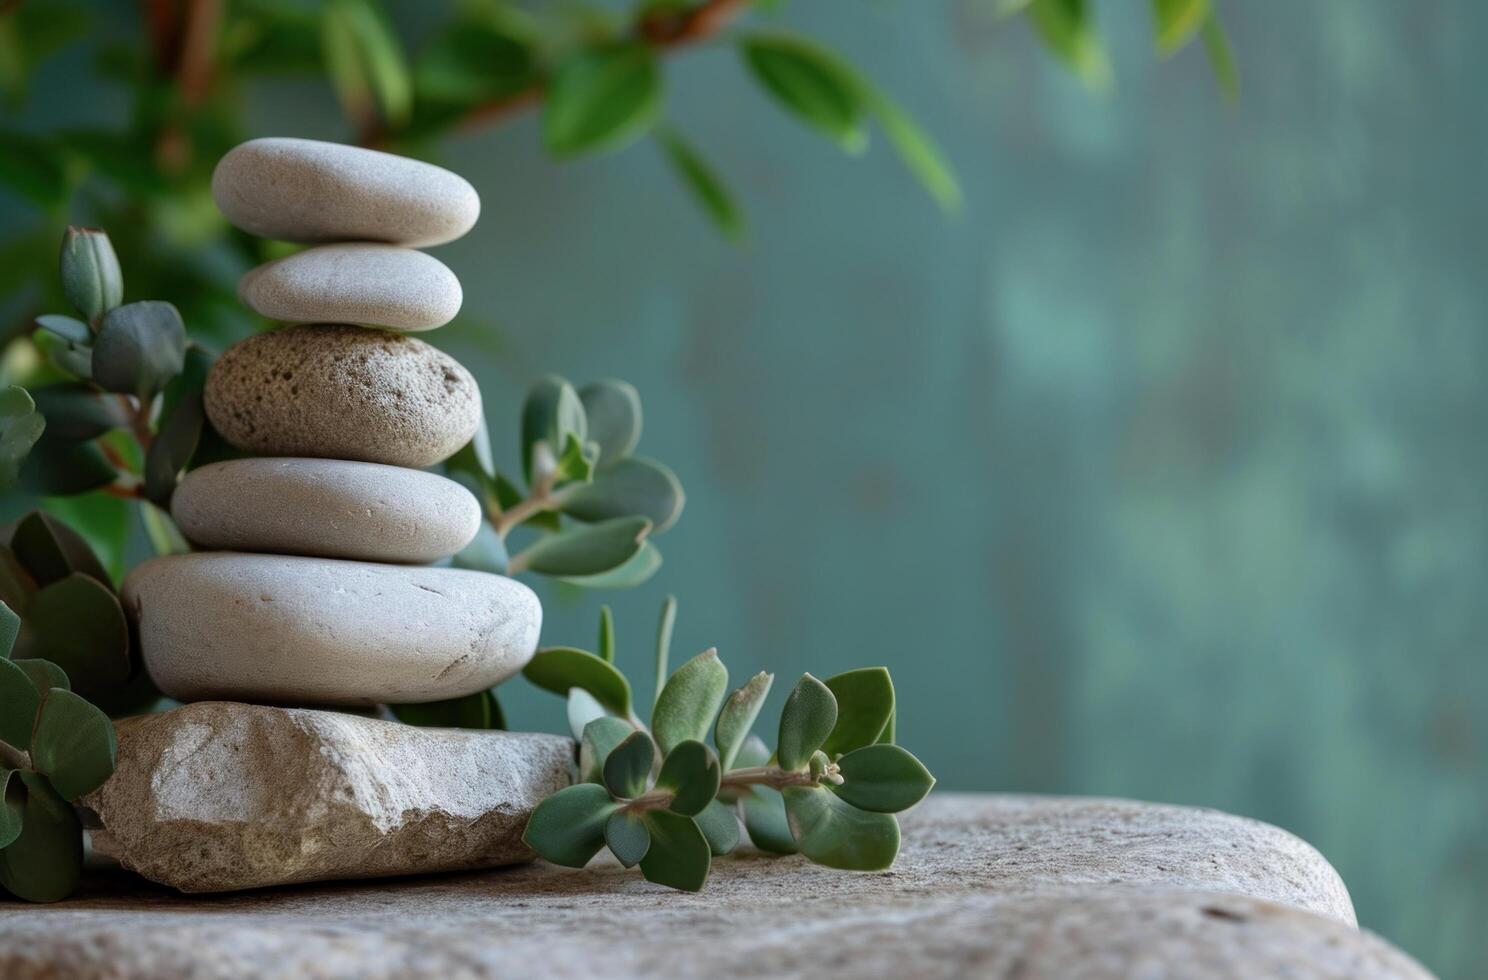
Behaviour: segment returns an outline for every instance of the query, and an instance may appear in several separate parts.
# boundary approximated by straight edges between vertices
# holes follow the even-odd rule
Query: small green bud
[[[107,234],[103,230],[70,226],[65,233],[60,260],[61,279],[66,297],[91,324],[96,324],[101,316],[121,303],[123,290],[120,266]]]

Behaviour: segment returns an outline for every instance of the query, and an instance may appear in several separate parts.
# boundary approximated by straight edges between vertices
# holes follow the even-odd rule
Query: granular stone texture
[[[442,262],[421,252],[389,245],[356,243],[320,246],[263,264],[244,275],[237,288],[241,302],[269,319],[292,323],[342,323],[415,331],[431,330],[451,321],[460,310],[463,296],[460,282]]]

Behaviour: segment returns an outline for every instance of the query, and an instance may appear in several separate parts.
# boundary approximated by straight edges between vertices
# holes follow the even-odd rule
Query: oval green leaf
[[[687,740],[703,741],[707,737],[727,691],[728,672],[717,656],[717,650],[711,648],[683,664],[671,675],[657,700],[652,717],[652,731],[664,754]]]
[[[895,693],[889,671],[882,666],[854,670],[835,675],[824,682],[834,695],[838,709],[837,722],[820,749],[833,758],[878,741],[894,715]]]
[[[727,238],[737,242],[744,238],[745,224],[742,212],[722,180],[702,156],[675,131],[665,127],[656,132],[656,138],[674,172],[706,215]]]
[[[599,471],[590,482],[576,484],[562,494],[562,511],[580,521],[593,522],[636,515],[648,518],[652,523],[652,533],[659,534],[671,527],[679,517],[685,504],[685,492],[675,474],[664,465],[643,457],[631,456]]]
[[[580,779],[585,782],[603,783],[603,766],[611,752],[633,732],[638,730],[625,720],[610,716],[605,716],[589,722],[584,728],[580,741],[579,761]]]
[[[37,408],[46,420],[47,437],[69,441],[83,441],[92,439],[110,430],[128,425],[132,419],[119,395],[101,393],[91,386],[80,382],[64,382],[35,388],[32,392]]]
[[[19,775],[25,795],[22,805],[22,831],[12,844],[0,851],[0,886],[21,899],[34,902],[54,902],[65,898],[73,891],[81,874],[83,853],[81,827],[73,808],[53,790],[41,774],[22,771]]]
[[[737,848],[740,838],[739,822],[734,807],[716,799],[693,818],[707,840],[713,856],[727,855]]]
[[[186,346],[185,330],[180,314],[172,304],[160,301],[141,301],[114,308],[105,315],[93,346],[92,374],[95,381],[109,391],[134,394],[144,400],[151,397],[183,370]]]
[[[460,698],[416,704],[389,705],[392,713],[399,721],[419,727],[488,730],[505,728],[503,713],[491,690],[482,690]]]
[[[662,102],[662,82],[651,48],[641,42],[579,51],[560,62],[549,88],[543,120],[545,145],[559,158],[622,146],[650,127],[658,116]]]
[[[618,715],[629,716],[631,708],[631,691],[627,680],[614,666],[588,652],[566,647],[540,649],[522,672],[524,677],[543,689],[566,697],[569,690],[576,687],[586,690],[604,707]]]
[[[524,403],[521,420],[521,444],[523,472],[529,483],[534,479],[532,469],[534,448],[538,442],[544,442],[555,457],[565,448],[570,434],[582,444],[587,439],[587,420],[582,403],[571,384],[559,376],[549,375],[540,380],[530,388]]]
[[[75,572],[39,590],[34,596],[27,611],[27,619],[38,640],[36,651],[40,656],[55,663],[66,672],[74,689],[87,700],[102,703],[129,678],[131,672],[128,625],[117,597],[90,575]]]
[[[651,846],[640,864],[644,876],[651,882],[682,890],[695,892],[701,889],[707,878],[711,863],[711,849],[705,836],[692,818],[665,810],[648,811],[645,818],[651,838]]]
[[[24,820],[25,794],[24,787],[19,780],[18,771],[0,767],[0,851],[11,844],[21,833]],[[16,788],[12,793],[10,786],[14,780]]]
[[[617,570],[637,555],[652,527],[651,522],[643,517],[624,517],[605,521],[585,527],[573,528],[542,536],[525,550],[513,557],[509,567],[513,574],[526,570],[559,577],[592,576]]]
[[[755,786],[747,789],[741,796],[744,812],[745,827],[754,846],[765,852],[784,855],[797,853],[799,849],[790,829],[782,797],[779,791],[763,786]]]
[[[534,811],[523,834],[523,841],[544,859],[563,866],[582,868],[604,846],[606,821],[620,806],[611,800],[609,792],[602,786],[591,783],[582,783],[564,789],[542,801]]]
[[[656,789],[670,792],[674,795],[667,809],[687,816],[693,816],[703,811],[718,795],[721,776],[719,762],[713,751],[700,741],[686,740],[667,753],[656,781]]]
[[[830,689],[818,679],[807,672],[801,679],[788,697],[782,710],[776,754],[781,767],[788,770],[800,770],[805,767],[813,753],[817,751],[835,726],[838,713],[836,701]]]
[[[577,391],[587,417],[588,438],[599,445],[600,453],[597,466],[602,470],[629,456],[637,447],[642,431],[642,408],[639,394],[633,385],[620,380],[606,379],[589,384]]]
[[[102,785],[113,772],[117,759],[117,743],[113,724],[104,713],[76,694],[60,688],[52,688],[42,701],[31,747],[33,765],[45,773],[56,792],[67,800],[74,800]]]
[[[651,845],[650,833],[643,815],[637,812],[621,809],[612,814],[607,820],[605,828],[605,842],[623,867],[631,868],[643,860]]]
[[[884,813],[896,813],[909,808],[924,798],[935,784],[935,778],[917,758],[899,746],[888,744],[877,744],[860,748],[845,755],[838,762],[844,783],[829,786],[830,791],[860,810]]]
[[[29,749],[37,712],[41,702],[41,693],[36,688],[31,678],[18,664],[7,659],[0,659],[0,740],[22,750]]]
[[[788,787],[782,793],[791,832],[803,854],[815,863],[842,870],[869,871],[882,870],[891,866],[898,852],[900,841],[900,830],[896,819],[890,814],[864,812],[820,787]]]
[[[655,745],[645,732],[637,730],[632,732],[611,751],[604,760],[602,771],[604,784],[613,796],[623,799],[633,799],[646,792],[655,755]]]
[[[41,659],[20,659],[12,662],[23,671],[31,681],[39,696],[43,696],[54,687],[70,691],[71,686],[65,672],[55,664]]]
[[[863,106],[852,78],[841,71],[837,59],[804,39],[782,35],[752,35],[740,41],[740,50],[746,64],[763,87],[781,106],[849,152],[859,152],[866,146],[867,137],[863,122]]]
[[[633,588],[648,581],[662,567],[663,559],[658,548],[648,540],[644,542],[633,557],[617,568],[595,575],[562,577],[561,582],[583,588],[597,590]]]
[[[584,689],[576,687],[568,691],[567,718],[572,736],[576,741],[581,740],[585,729],[590,722],[606,716],[606,712],[596,699]]]
[[[726,771],[731,768],[739,750],[743,746],[773,684],[773,675],[766,672],[760,672],[729,696],[717,719],[714,736],[722,768]]]

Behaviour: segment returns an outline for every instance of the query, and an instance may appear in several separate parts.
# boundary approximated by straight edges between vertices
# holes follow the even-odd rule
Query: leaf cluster
[[[638,717],[630,683],[614,662],[613,626],[607,609],[602,613],[598,653],[563,647],[540,650],[523,673],[536,686],[567,697],[570,726],[579,744],[578,782],[543,801],[530,818],[523,840],[547,861],[580,868],[606,846],[624,867],[638,866],[649,881],[694,892],[705,884],[713,857],[731,852],[740,842],[740,820],[755,848],[774,854],[800,853],[815,863],[846,870],[881,870],[893,864],[900,840],[896,813],[916,804],[932,787],[935,779],[915,757],[894,743],[895,694],[886,668],[856,669],[822,681],[806,673],[794,687],[781,710],[774,753],[753,730],[774,680],[763,671],[729,694],[727,670],[714,649],[707,650],[667,673],[675,601],[663,606],[656,648],[657,677],[662,678],[647,727]]]
[[[37,902],[59,901],[74,889],[82,869],[82,830],[71,802],[101,785],[112,774],[117,760],[116,734],[108,716],[71,689],[68,672],[46,659],[10,659],[21,628],[21,619],[7,602],[0,603],[0,888],[19,898]]]

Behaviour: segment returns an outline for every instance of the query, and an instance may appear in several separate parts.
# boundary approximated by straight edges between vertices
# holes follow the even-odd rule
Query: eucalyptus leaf
[[[581,688],[587,691],[605,708],[621,716],[629,716],[631,708],[631,693],[628,681],[614,666],[590,653],[573,648],[555,647],[539,650],[523,670],[524,678],[545,690],[565,697],[571,688]]]
[[[568,867],[581,868],[605,845],[605,825],[611,815],[619,809],[604,787],[590,782],[568,787],[545,799],[536,807],[529,820],[522,840],[545,860]]]
[[[579,761],[580,779],[585,782],[603,783],[603,767],[610,753],[636,730],[634,726],[622,719],[610,716],[595,719],[585,726],[580,741]]]
[[[688,816],[693,816],[701,812],[716,797],[719,790],[721,774],[718,760],[713,751],[700,741],[686,740],[667,752],[656,781],[656,789],[673,793],[673,798],[667,809]]]
[[[716,723],[714,738],[722,768],[726,771],[732,767],[735,757],[744,743],[767,697],[773,683],[773,675],[766,672],[760,672],[730,695],[723,706]]]
[[[718,657],[716,649],[710,648],[680,666],[667,681],[652,712],[652,731],[664,754],[687,740],[703,741],[709,733],[727,691],[728,672]]]
[[[93,348],[92,376],[96,382],[109,391],[133,394],[142,399],[149,399],[183,370],[186,346],[185,330],[180,314],[171,303],[156,301],[141,301],[114,308],[104,315]]]
[[[900,841],[900,830],[896,819],[891,814],[863,812],[822,787],[787,787],[782,793],[790,828],[802,853],[815,863],[843,870],[867,871],[884,870],[891,866],[898,852]]]
[[[89,385],[79,382],[64,382],[37,388],[31,392],[38,410],[46,420],[47,438],[71,441],[83,441],[95,438],[107,431],[128,425],[131,420],[130,412],[120,396],[101,392]]]
[[[29,750],[34,722],[41,700],[41,695],[26,672],[13,661],[0,659],[0,740],[22,750]]]
[[[663,97],[661,77],[653,53],[645,43],[635,42],[581,50],[560,61],[549,87],[543,119],[544,144],[555,156],[564,157],[614,148],[629,142],[652,125],[660,112]]]
[[[845,755],[838,762],[843,783],[829,787],[830,791],[860,810],[885,813],[895,813],[907,809],[920,801],[934,787],[935,779],[925,766],[909,752],[896,745],[878,744],[860,748]]]
[[[37,591],[27,611],[28,622],[39,638],[37,654],[61,667],[71,680],[73,688],[87,700],[102,704],[105,698],[129,677],[131,671],[128,625],[117,597],[106,587],[90,576],[76,572]]]
[[[522,409],[521,424],[521,446],[523,473],[529,483],[533,482],[533,462],[535,446],[541,441],[555,454],[566,445],[569,435],[574,436],[581,444],[587,437],[587,420],[582,402],[571,384],[561,377],[550,375],[542,379],[530,388]],[[502,502],[503,509],[510,505]]]
[[[739,823],[734,807],[715,799],[693,818],[707,840],[712,854],[718,856],[729,854],[738,847],[740,839]]]
[[[609,571],[587,576],[563,576],[560,581],[579,587],[594,590],[615,589],[628,589],[643,584],[655,575],[663,563],[661,552],[649,540],[643,542],[636,554],[620,566]]]
[[[607,605],[602,605],[600,613],[600,622],[597,649],[597,654],[601,659],[613,664],[615,659],[615,634],[612,609]]]
[[[646,792],[656,749],[646,732],[636,730],[629,735],[607,755],[603,764],[603,778],[605,786],[613,796],[623,799],[635,799]]]
[[[779,791],[763,786],[753,786],[741,795],[740,801],[743,807],[745,827],[754,846],[765,852],[785,855],[797,853],[799,848],[791,832],[782,796]]]
[[[829,678],[824,682],[834,695],[838,707],[837,721],[821,748],[831,758],[877,742],[892,718],[895,710],[895,693],[889,671],[882,666],[848,671]]]
[[[567,703],[567,718],[573,738],[577,741],[582,738],[584,730],[590,722],[606,715],[605,710],[594,697],[582,688],[577,687],[569,689]]]
[[[485,730],[505,730],[505,718],[498,702],[492,690],[483,690],[458,698],[415,704],[390,705],[390,710],[398,720],[410,725],[433,728],[455,728]]]
[[[0,886],[17,897],[31,902],[55,902],[67,897],[75,888],[81,873],[83,853],[81,827],[73,808],[54,791],[42,774],[22,771],[18,775],[24,789],[21,832],[12,844],[0,851]]]
[[[741,39],[740,49],[746,64],[763,87],[781,106],[849,152],[861,152],[867,145],[863,106],[852,79],[841,72],[836,59],[802,38],[780,34],[757,34]]]
[[[652,527],[651,521],[643,517],[625,517],[605,521],[584,527],[568,529],[543,536],[513,558],[510,567],[513,572],[529,570],[543,574],[562,577],[589,576],[611,571],[622,566],[639,552]]]
[[[642,431],[642,411],[640,397],[634,386],[624,381],[609,379],[591,383],[578,390],[578,394],[587,417],[588,437],[601,447],[597,467],[602,470],[629,456],[637,447]]]
[[[597,473],[590,482],[575,485],[562,494],[562,511],[577,520],[592,522],[635,515],[646,517],[652,522],[652,534],[659,534],[670,528],[680,515],[685,504],[685,494],[680,482],[672,471],[658,462],[642,457],[630,456]]]
[[[641,813],[622,808],[609,816],[605,828],[605,842],[623,867],[631,868],[643,860],[651,845],[651,837],[646,821]]]
[[[52,688],[42,700],[32,744],[32,760],[37,769],[45,773],[56,792],[67,800],[74,800],[100,786],[113,772],[117,759],[117,745],[113,724],[103,712],[76,694],[62,688]]]
[[[781,767],[787,770],[800,770],[807,764],[812,754],[817,751],[834,728],[838,713],[835,698],[829,688],[808,672],[800,680],[788,697],[782,709],[776,753]]]
[[[711,847],[693,818],[665,810],[647,811],[645,818],[652,842],[640,864],[643,874],[648,881],[687,891],[699,891],[707,879],[711,863]]]

